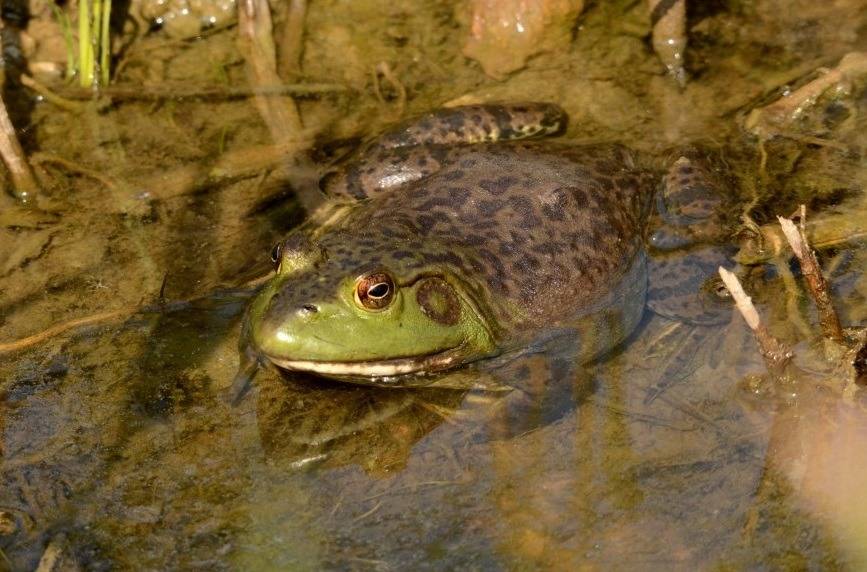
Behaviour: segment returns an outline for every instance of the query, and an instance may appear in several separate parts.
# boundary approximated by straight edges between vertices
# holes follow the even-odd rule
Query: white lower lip
[[[275,365],[288,370],[309,372],[327,376],[385,377],[404,375],[424,371],[445,369],[455,363],[457,356],[442,354],[421,359],[409,358],[381,361],[359,362],[334,362],[320,361],[288,360],[268,357]]]

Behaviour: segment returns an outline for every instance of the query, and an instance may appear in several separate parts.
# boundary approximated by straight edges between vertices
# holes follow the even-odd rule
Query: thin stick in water
[[[786,238],[799,261],[807,284],[808,290],[817,307],[821,327],[824,335],[831,340],[842,342],[844,337],[840,321],[831,301],[828,284],[822,273],[814,252],[810,247],[805,230],[806,209],[802,204],[801,209],[801,228],[797,227],[791,219],[781,217],[777,217]]]
[[[26,202],[34,197],[38,191],[38,186],[27,161],[6,108],[5,103],[0,95],[0,154],[9,171],[13,181],[15,195],[19,200]]]
[[[761,321],[760,317],[751,299],[745,292],[740,282],[735,274],[720,266],[718,271],[726,287],[735,301],[737,308],[753,333],[763,359],[769,372],[777,378],[784,377],[788,366],[794,356],[790,349],[772,335]]]

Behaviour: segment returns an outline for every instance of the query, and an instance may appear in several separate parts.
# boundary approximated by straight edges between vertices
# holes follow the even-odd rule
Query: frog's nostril
[[[303,304],[299,310],[299,313],[304,314],[313,314],[318,312],[319,310],[317,306],[312,304]]]

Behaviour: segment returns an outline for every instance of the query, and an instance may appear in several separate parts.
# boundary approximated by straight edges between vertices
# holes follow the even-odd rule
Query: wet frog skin
[[[557,105],[518,104],[498,106],[470,106],[437,112],[384,134],[322,180],[322,187],[338,206],[324,222],[303,226],[278,244],[273,253],[276,273],[250,307],[244,336],[254,351],[279,367],[362,383],[397,386],[433,385],[438,377],[422,376],[531,346],[540,337],[562,332],[574,338],[576,361],[586,361],[615,347],[636,328],[646,303],[648,266],[644,248],[657,176],[622,145],[577,146],[531,138],[560,131],[567,118]]]

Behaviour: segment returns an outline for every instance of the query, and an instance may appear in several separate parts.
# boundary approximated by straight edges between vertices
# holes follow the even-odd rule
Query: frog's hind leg
[[[424,145],[444,145],[467,144],[514,140],[558,134],[565,129],[568,119],[564,110],[554,103],[531,103],[469,105],[440,109],[400,124],[389,130],[376,139],[371,148],[391,149]]]
[[[473,105],[441,109],[401,123],[385,132],[365,146],[341,166],[326,173],[320,181],[321,190],[332,198],[355,201],[362,200],[381,192],[385,192],[424,178],[438,171],[444,166],[460,159],[460,146],[480,143],[524,139],[556,134],[564,131],[568,116],[558,105],[543,103],[524,103],[496,105]]]

